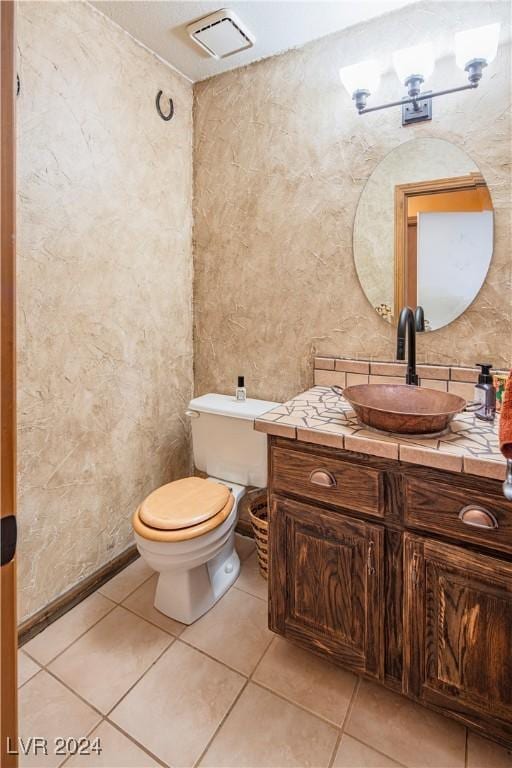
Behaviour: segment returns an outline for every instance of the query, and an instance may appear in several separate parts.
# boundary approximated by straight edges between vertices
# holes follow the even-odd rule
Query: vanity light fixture
[[[380,71],[376,61],[366,61],[340,69],[340,78],[347,91],[351,94],[358,113],[363,114],[396,106],[402,106],[402,126],[432,119],[432,98],[478,87],[484,69],[496,56],[499,36],[500,24],[494,23],[489,25],[457,33],[455,37],[456,64],[467,72],[469,84],[438,91],[421,91],[422,84],[431,76],[434,66],[434,51],[431,43],[426,43],[402,49],[393,53],[393,64],[399,78],[407,89],[407,95],[399,100],[371,107],[367,106],[368,97],[376,90],[380,77]]]
[[[500,26],[499,22],[457,33],[455,39],[456,64],[468,73],[469,81],[478,83],[482,76],[482,69],[493,61],[497,54]]]
[[[378,89],[380,78],[380,72],[377,60],[367,60],[354,65],[350,65],[339,70],[340,78],[348,93],[352,93],[358,111],[361,112],[366,106],[367,97]]]

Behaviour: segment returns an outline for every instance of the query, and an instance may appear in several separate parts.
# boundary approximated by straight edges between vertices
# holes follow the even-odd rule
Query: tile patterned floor
[[[23,647],[19,653],[20,736],[45,736],[52,741],[57,736],[101,738],[102,753],[67,757],[50,754],[20,758],[20,766],[69,766],[75,768],[231,767],[266,768],[399,768],[512,768],[512,754],[490,742],[467,732],[464,728],[294,646],[267,630],[266,584],[259,575],[253,543],[238,536],[237,547],[243,561],[241,574],[235,585],[211,611],[189,628],[162,615],[152,607],[156,576],[139,559]]]

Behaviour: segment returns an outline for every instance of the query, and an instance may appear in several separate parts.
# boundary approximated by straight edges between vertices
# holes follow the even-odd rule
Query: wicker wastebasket
[[[268,579],[268,518],[267,489],[258,489],[247,494],[247,502],[249,514],[253,529],[256,544],[260,573],[266,579]]]

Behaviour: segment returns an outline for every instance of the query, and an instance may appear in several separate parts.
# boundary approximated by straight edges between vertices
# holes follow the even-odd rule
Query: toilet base
[[[162,613],[184,624],[191,624],[211,608],[237,579],[240,571],[240,561],[235,548],[235,535],[233,529],[226,542],[216,556],[207,562],[187,570],[171,569],[160,572],[155,593],[154,607]]]

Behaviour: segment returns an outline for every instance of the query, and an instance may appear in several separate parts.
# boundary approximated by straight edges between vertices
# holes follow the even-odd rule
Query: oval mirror
[[[436,330],[450,323],[465,311],[478,294],[488,272],[493,250],[493,209],[490,194],[485,181],[477,166],[465,152],[448,141],[431,138],[422,138],[406,142],[390,152],[375,169],[363,190],[355,216],[353,245],[356,270],[365,295],[375,310],[388,322],[396,322],[401,307],[422,305],[425,315],[425,330]]]

